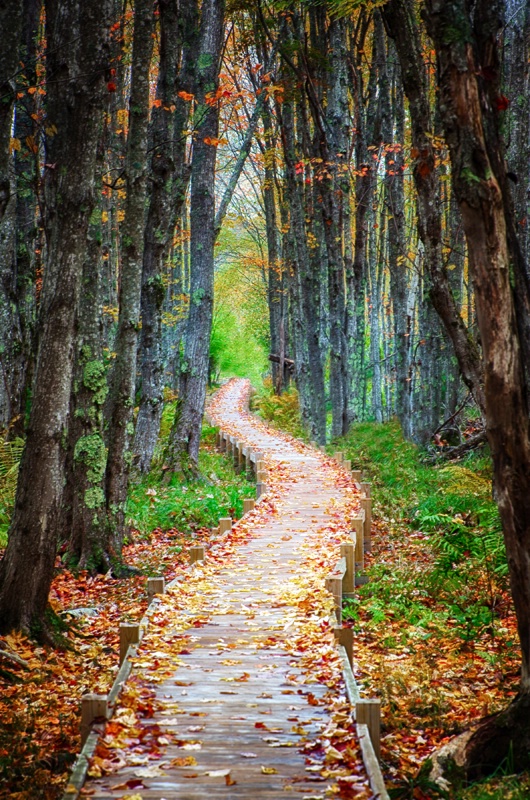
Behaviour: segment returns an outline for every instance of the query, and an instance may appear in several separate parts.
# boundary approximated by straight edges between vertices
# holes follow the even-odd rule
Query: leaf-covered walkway
[[[96,752],[84,792],[95,798],[248,798],[311,797],[371,797],[342,684],[340,663],[328,621],[333,602],[324,588],[324,578],[337,557],[339,545],[348,531],[348,521],[358,510],[357,491],[345,472],[327,457],[284,435],[270,430],[246,412],[249,382],[235,379],[220,390],[209,409],[214,421],[255,449],[265,453],[269,491],[251,511],[197,564],[151,606],[149,626],[136,658],[134,668]]]

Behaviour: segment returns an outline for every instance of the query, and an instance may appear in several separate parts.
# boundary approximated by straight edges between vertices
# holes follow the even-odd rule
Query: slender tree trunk
[[[528,767],[530,746],[530,445],[528,421],[528,388],[525,384],[523,356],[510,277],[510,233],[506,218],[511,212],[502,188],[506,178],[498,130],[499,112],[491,103],[499,90],[499,69],[496,40],[502,20],[502,2],[478,2],[472,21],[465,0],[429,0],[427,7],[428,28],[435,44],[438,59],[441,114],[451,158],[454,190],[460,206],[468,247],[470,269],[473,277],[478,319],[484,356],[487,437],[493,454],[494,482],[505,539],[512,594],[516,613],[522,659],[519,695],[506,711],[480,725],[465,745],[464,752],[468,775],[473,776],[494,768],[509,754],[515,769]]]
[[[116,356],[110,382],[108,456],[106,474],[106,502],[109,530],[109,548],[116,563],[120,563],[123,540],[126,532],[125,513],[129,476],[133,458],[132,447],[134,428],[133,416],[136,379],[137,348],[139,327],[146,196],[146,161],[148,138],[149,100],[149,76],[153,46],[154,16],[151,0],[135,0],[135,7],[129,111],[129,127],[125,168],[126,188],[125,214],[121,232],[122,252],[122,269],[120,281],[118,330],[115,344]]]
[[[212,141],[218,138],[219,111],[218,102],[210,99],[217,89],[223,40],[224,4],[223,0],[202,0],[198,53],[195,65],[195,88],[196,108],[194,121],[195,135],[192,158],[190,203],[191,207],[190,251],[191,261],[190,305],[186,331],[184,362],[181,367],[179,407],[171,433],[168,454],[173,468],[197,470],[199,447],[208,376],[209,355],[213,310],[214,249],[215,239],[215,208],[214,185],[216,158],[216,148]]]
[[[0,223],[0,428],[8,428],[9,437],[23,434],[35,354],[36,297],[35,280],[36,197],[38,189],[38,149],[35,144],[36,122],[32,116],[36,111],[35,96],[25,92],[27,85],[36,85],[35,59],[36,55],[36,41],[40,10],[40,0],[26,0],[22,4],[22,31],[20,57],[25,66],[23,74],[17,73],[16,64],[11,76],[10,89],[0,88],[1,104],[7,104],[15,93],[23,96],[16,101],[13,134],[14,149],[9,163],[9,175],[13,190]],[[16,57],[17,48],[8,43],[0,59],[5,70],[9,58]],[[0,29],[7,35],[10,31],[0,22]],[[0,113],[0,121],[7,112],[5,107]],[[11,135],[11,115],[7,114],[10,122],[9,131]],[[9,2],[4,10],[11,8]],[[9,24],[16,23],[16,17]]]
[[[188,0],[180,5],[179,14],[174,3],[164,0],[160,5],[161,52],[157,92],[157,104],[152,112],[151,135],[151,192],[146,224],[143,264],[141,309],[142,325],[140,344],[141,392],[134,444],[136,463],[141,472],[149,471],[159,431],[163,405],[162,308],[165,294],[162,277],[175,229],[185,201],[190,171],[186,155],[187,137],[184,132],[188,128],[191,104],[178,93],[191,94],[192,64],[195,54],[198,18],[197,0]],[[173,141],[173,147],[167,145]]]
[[[103,263],[101,257],[101,221],[91,223],[89,228],[87,254],[83,270],[82,288],[77,318],[78,331],[75,347],[75,366],[69,430],[69,450],[67,462],[66,481],[62,505],[62,537],[68,542],[69,556],[79,568],[95,572],[107,572],[112,565],[113,554],[109,546],[105,502],[105,476],[107,461],[107,449],[105,443],[103,409],[108,392],[107,373],[103,358],[102,290],[103,276]]]
[[[0,221],[6,210],[11,193],[11,180],[10,171],[11,165],[10,144],[14,104],[16,92],[16,73],[19,66],[19,55],[22,27],[22,18],[24,6],[20,0],[5,0],[0,7],[0,29],[1,33],[0,60]]]
[[[48,249],[41,304],[42,321],[36,367],[33,400],[26,445],[20,469],[15,505],[6,552],[0,566],[0,631],[5,632],[18,627],[46,637],[45,615],[55,560],[57,539],[57,520],[63,489],[64,441],[67,425],[72,375],[75,315],[85,254],[88,222],[96,201],[94,176],[97,150],[106,95],[105,76],[109,61],[110,2],[89,0],[50,0],[46,3],[48,100],[47,121],[57,131],[47,139],[46,198]]]
[[[400,62],[404,89],[409,101],[410,113],[414,180],[417,194],[418,231],[425,250],[425,263],[431,277],[431,294],[432,302],[443,323],[452,342],[464,381],[473,394],[479,408],[484,412],[484,396],[482,384],[482,364],[477,347],[465,325],[451,292],[442,253],[442,232],[439,171],[437,167],[433,143],[434,132],[426,72],[415,9],[405,0],[390,0],[381,10],[390,36],[394,39]]]

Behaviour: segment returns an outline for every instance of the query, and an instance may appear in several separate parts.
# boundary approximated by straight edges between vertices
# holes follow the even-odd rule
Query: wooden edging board
[[[378,800],[390,800],[389,795],[386,789],[380,766],[373,747],[367,724],[356,723],[356,730],[361,748],[363,762],[367,773],[372,791]],[[360,697],[360,693],[351,668],[346,650],[342,645],[337,645],[342,664],[343,677],[346,689],[348,700],[352,708],[352,713],[354,713],[356,704]]]

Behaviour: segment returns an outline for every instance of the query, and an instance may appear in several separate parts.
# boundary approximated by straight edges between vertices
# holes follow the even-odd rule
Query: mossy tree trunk
[[[504,156],[499,131],[501,108],[497,37],[503,22],[503,3],[498,0],[480,0],[473,9],[473,18],[465,0],[430,0],[426,3],[428,28],[437,52],[441,115],[451,159],[454,191],[460,207],[466,236],[484,359],[484,389],[487,434],[493,457],[494,482],[506,547],[511,589],[516,613],[522,660],[519,694],[506,711],[483,722],[464,743],[461,758],[463,770],[473,777],[493,769],[509,755],[516,770],[530,765],[530,444],[528,417],[528,387],[525,382],[523,332],[518,324],[515,299],[510,277],[515,264],[512,211],[507,186]]]
[[[46,142],[45,198],[48,248],[41,303],[41,322],[32,406],[25,449],[21,463],[15,505],[6,552],[0,566],[0,630],[23,629],[46,638],[46,613],[56,554],[58,517],[63,493],[65,445],[72,377],[76,311],[86,250],[87,227],[96,202],[95,183],[96,155],[107,94],[105,78],[109,63],[110,0],[48,0],[45,4],[47,45],[47,120],[49,128],[54,127]]]
[[[224,3],[220,0],[203,0],[200,13],[199,42],[196,55],[194,88],[195,110],[193,122],[194,134],[191,173],[190,214],[190,255],[191,259],[190,304],[185,337],[184,360],[182,365],[179,386],[179,405],[170,436],[168,458],[172,469],[197,471],[199,447],[208,376],[210,341],[213,312],[214,247],[215,241],[215,203],[214,186],[219,117],[218,101],[215,97],[218,81],[223,43]]]
[[[12,190],[0,223],[0,427],[7,429],[10,437],[23,434],[35,355],[36,295],[35,285],[36,247],[36,195],[31,189],[37,182],[39,152],[35,152],[36,121],[32,116],[36,111],[36,97],[26,92],[26,87],[36,85],[36,40],[41,5],[39,0],[26,0],[16,4],[22,12],[21,43],[19,51],[12,43],[18,21],[16,13],[6,26],[0,18],[0,28],[8,43],[2,47],[0,71],[5,71],[10,63],[12,67],[8,88],[0,86],[0,127],[8,122],[11,135],[12,111],[11,101],[16,94],[13,140],[15,147],[8,162],[8,169]],[[16,67],[17,51],[24,66],[23,72]],[[0,14],[10,13],[11,3],[5,3]],[[0,146],[9,148],[9,136]]]
[[[192,94],[192,67],[196,52],[198,28],[198,0],[188,0],[180,3],[178,11],[174,3],[160,0],[160,63],[157,90],[157,102],[152,111],[150,142],[152,152],[149,177],[150,193],[146,224],[142,280],[141,315],[142,323],[139,354],[140,364],[140,400],[134,442],[135,463],[141,472],[149,472],[160,425],[163,403],[162,310],[165,293],[162,277],[177,224],[185,201],[190,173],[186,150],[188,139],[184,131],[189,127],[191,101],[182,98]]]
[[[149,82],[154,30],[154,9],[151,0],[134,0],[134,26],[129,105],[129,126],[125,166],[126,194],[124,218],[121,229],[122,263],[119,291],[119,309],[118,328],[115,346],[116,356],[111,375],[108,411],[108,456],[105,480],[106,484],[105,497],[100,497],[101,506],[106,505],[108,532],[108,548],[115,563],[119,565],[126,528],[125,515],[129,478],[133,457],[132,446],[134,431],[134,406],[142,276],[147,178],[146,163],[147,159],[149,112]]]
[[[433,141],[435,131],[430,97],[429,82],[415,9],[407,0],[390,0],[381,10],[389,34],[394,40],[400,62],[403,84],[409,103],[411,122],[411,136],[414,180],[417,196],[417,208],[418,232],[425,249],[425,267],[430,277],[430,295],[432,303],[442,322],[453,345],[464,383],[469,387],[480,410],[484,413],[484,395],[481,357],[477,345],[463,320],[452,292],[442,252],[442,220],[440,178]]]

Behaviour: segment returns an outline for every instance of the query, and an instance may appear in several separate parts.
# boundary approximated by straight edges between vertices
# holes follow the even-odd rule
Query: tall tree
[[[36,289],[35,275],[38,256],[36,252],[37,220],[36,213],[40,154],[38,124],[38,103],[41,97],[35,90],[40,79],[37,73],[37,37],[41,6],[40,0],[25,0],[20,6],[22,10],[22,25],[19,70],[14,69],[10,79],[11,92],[4,95],[2,103],[8,103],[10,97],[16,93],[15,122],[4,108],[9,124],[9,135],[13,131],[11,162],[9,164],[9,176],[12,188],[0,227],[0,427],[7,428],[10,436],[23,434],[35,353]],[[10,44],[4,48],[2,56],[4,62],[16,55],[18,49]],[[14,31],[8,27],[16,22],[16,14],[6,27],[0,23],[0,28],[8,35]],[[10,8],[9,3],[2,7],[2,14]],[[0,93],[8,92],[5,86]]]
[[[164,296],[163,274],[177,224],[180,219],[189,182],[190,166],[187,155],[188,138],[185,132],[189,125],[193,85],[193,64],[196,53],[198,30],[198,0],[184,0],[177,8],[173,2],[160,0],[160,63],[155,103],[152,113],[150,141],[151,157],[149,178],[150,193],[145,232],[145,242],[143,262],[141,310],[142,324],[139,355],[140,361],[140,401],[134,441],[135,462],[142,473],[149,470],[159,430],[163,406],[163,365],[161,316]]]
[[[459,204],[466,236],[484,358],[484,387],[487,433],[493,457],[494,481],[506,547],[511,589],[516,612],[522,659],[519,694],[506,710],[485,721],[461,743],[464,766],[471,778],[495,768],[509,754],[516,769],[529,766],[530,740],[530,444],[528,416],[528,387],[525,382],[524,351],[510,276],[514,261],[510,202],[507,189],[506,169],[499,132],[499,117],[502,112],[497,36],[503,23],[503,3],[499,0],[480,0],[475,4],[473,17],[465,0],[429,0],[426,5],[429,32],[435,44],[439,71],[440,110],[451,157],[454,192]]]
[[[381,10],[390,36],[394,39],[400,62],[403,84],[409,103],[411,122],[411,135],[414,181],[417,194],[417,217],[418,231],[425,250],[425,264],[430,276],[430,294],[434,307],[439,315],[452,342],[464,382],[472,392],[480,409],[484,410],[484,399],[482,383],[482,366],[478,349],[460,314],[451,290],[442,252],[442,219],[440,195],[440,179],[433,142],[434,129],[427,70],[423,56],[421,40],[415,5],[403,0],[391,0]]]
[[[110,0],[48,0],[45,4],[47,44],[47,117],[50,128],[46,143],[46,171],[45,178],[47,257],[41,301],[41,323],[33,399],[26,444],[20,470],[15,506],[6,551],[0,566],[0,628],[2,632],[21,627],[45,638],[47,634],[45,618],[56,553],[58,516],[64,481],[64,444],[71,388],[76,309],[86,248],[87,227],[95,202],[95,176],[96,154],[106,101],[109,59]]]
[[[118,328],[115,345],[116,356],[110,380],[108,456],[105,478],[106,484],[105,495],[109,541],[108,548],[113,559],[119,563],[125,531],[125,510],[131,465],[134,428],[133,414],[136,379],[137,349],[139,328],[147,182],[146,160],[148,145],[150,70],[153,46],[154,12],[152,0],[135,0],[130,94],[129,101],[129,124],[125,167],[126,195],[123,225],[121,233],[122,249],[122,267],[120,279]]]
[[[215,171],[219,121],[219,99],[217,92],[223,41],[224,19],[224,0],[203,0],[200,11],[200,25],[194,79],[195,111],[193,121],[194,136],[191,171],[190,208],[190,256],[191,260],[190,303],[185,340],[184,355],[179,386],[179,404],[170,439],[169,454],[173,468],[197,470],[198,454],[208,375],[210,337],[212,324],[215,228]]]

